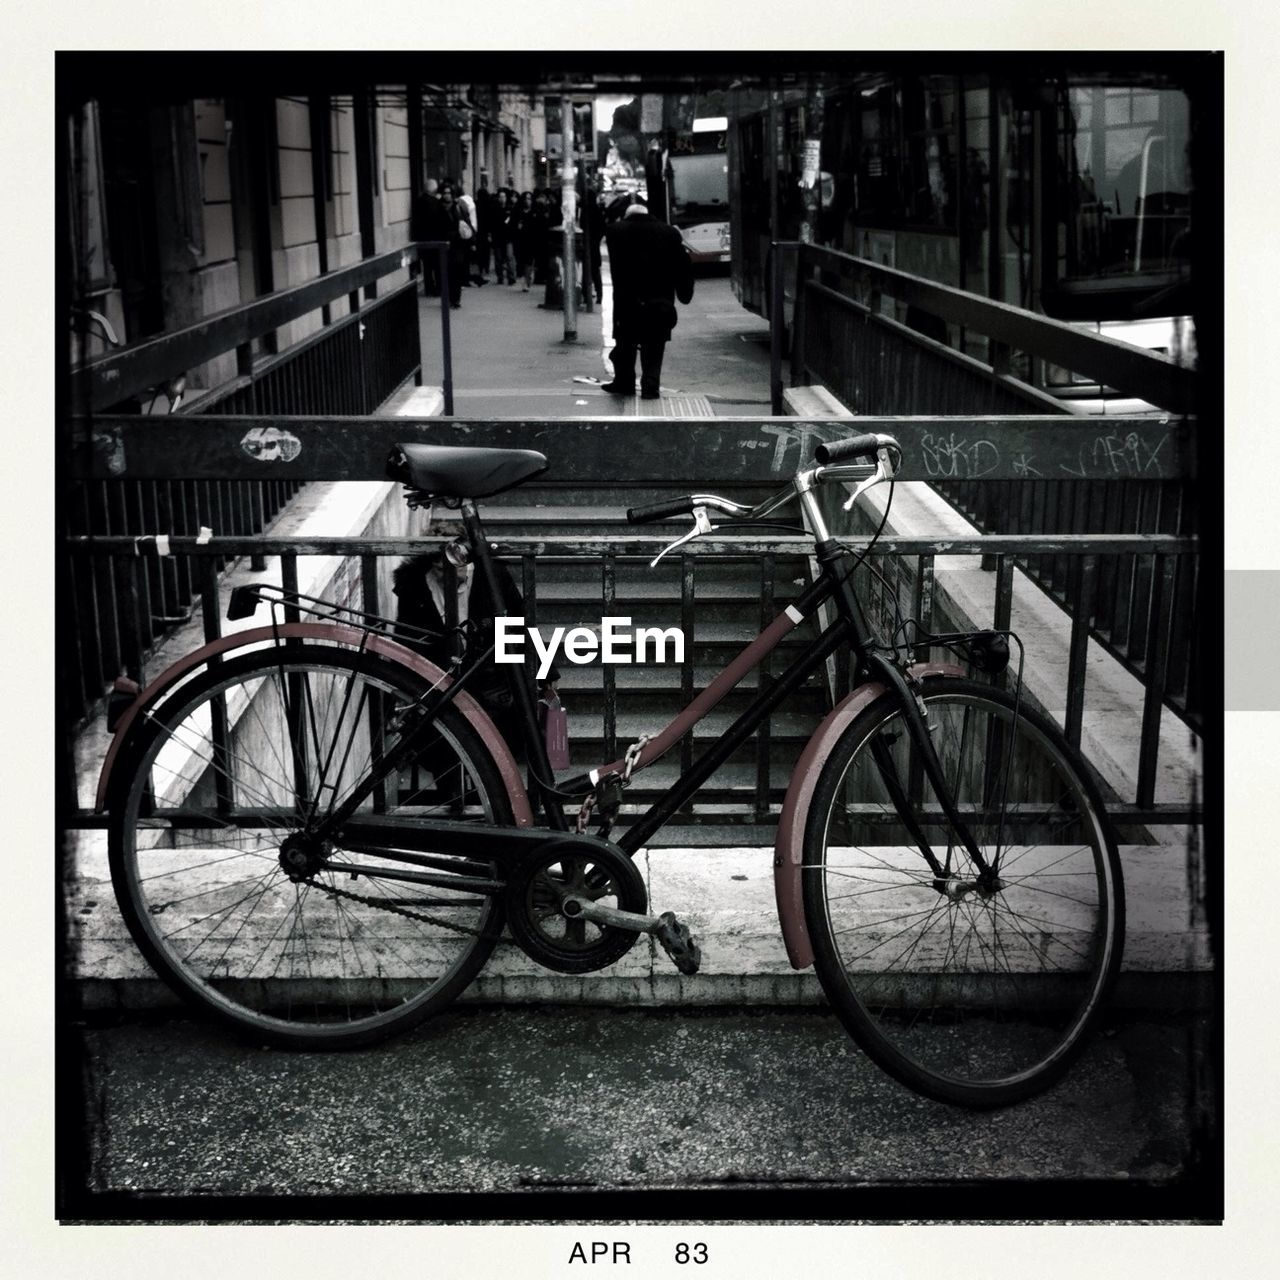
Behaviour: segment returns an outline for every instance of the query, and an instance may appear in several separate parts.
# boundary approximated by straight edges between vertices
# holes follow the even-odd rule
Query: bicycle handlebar
[[[840,440],[818,444],[815,449],[815,457],[818,462],[824,464],[833,463],[841,459],[860,456],[873,457],[880,447],[895,444],[891,437],[868,433]]]
[[[692,496],[689,495],[635,508],[629,508],[626,513],[628,522],[632,524],[642,524],[665,519],[676,516],[692,514],[694,505]]]

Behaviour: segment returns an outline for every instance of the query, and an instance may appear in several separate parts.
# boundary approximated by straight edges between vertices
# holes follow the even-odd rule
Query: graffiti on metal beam
[[[260,427],[251,429],[240,442],[241,450],[256,462],[293,462],[302,452],[302,443],[295,435],[283,429],[274,427]]]

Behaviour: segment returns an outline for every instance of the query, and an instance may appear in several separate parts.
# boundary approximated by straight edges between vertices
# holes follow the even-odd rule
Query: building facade
[[[77,103],[67,120],[71,298],[79,322],[73,360],[90,360],[110,349],[174,330],[409,242],[411,204],[429,179],[461,180],[470,191],[509,185],[524,190],[537,185],[542,111],[537,91],[469,85],[372,85],[346,93],[287,96],[240,94],[160,103],[101,98]],[[189,392],[216,386],[236,375],[235,358],[228,355],[188,373]],[[281,328],[265,347],[282,349],[304,339],[326,322],[319,312]],[[333,304],[329,318],[346,313],[346,301]]]

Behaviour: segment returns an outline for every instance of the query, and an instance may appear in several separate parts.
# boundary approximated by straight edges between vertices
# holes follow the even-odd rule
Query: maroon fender
[[[96,798],[96,811],[102,812],[106,806],[112,772],[122,746],[139,714],[155,705],[162,694],[214,657],[255,644],[283,639],[307,639],[329,641],[354,649],[362,649],[412,669],[427,685],[450,682],[444,671],[412,650],[387,636],[333,623],[299,622],[276,626],[255,628],[219,638],[181,658],[148,683],[138,698],[120,718],[102,768]],[[533,815],[518,765],[500,732],[476,700],[463,690],[452,702],[486,745],[499,769],[517,827],[532,827]]]
[[[804,916],[802,885],[802,862],[805,827],[814,790],[822,768],[840,736],[860,713],[886,691],[885,686],[873,682],[858,686],[828,714],[808,742],[795,768],[781,812],[775,844],[774,871],[775,891],[780,923],[789,960],[793,968],[803,969],[813,964],[814,956]],[[964,668],[948,663],[927,663],[910,666],[909,675],[916,679],[934,675],[962,677],[968,675]]]

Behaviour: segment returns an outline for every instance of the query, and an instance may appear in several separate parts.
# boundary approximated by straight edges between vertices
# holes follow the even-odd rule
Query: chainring
[[[561,911],[561,901],[568,894],[620,910],[642,914],[647,910],[647,893],[643,878],[630,857],[603,842],[592,846],[580,841],[554,841],[526,855],[510,870],[505,896],[505,907],[511,934],[523,951],[542,966],[564,973],[586,973],[605,967],[623,956],[640,936],[632,931],[567,917]]]

